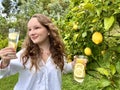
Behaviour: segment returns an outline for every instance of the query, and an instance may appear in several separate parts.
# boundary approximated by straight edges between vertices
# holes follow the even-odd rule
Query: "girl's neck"
[[[46,41],[40,44],[39,43],[39,48],[44,52],[45,51],[49,51],[50,47],[50,43],[49,40],[46,40]]]
[[[44,62],[45,63],[46,63],[50,55],[51,55],[50,50],[50,44],[49,40],[41,44],[39,44],[39,46],[41,53],[41,57]]]

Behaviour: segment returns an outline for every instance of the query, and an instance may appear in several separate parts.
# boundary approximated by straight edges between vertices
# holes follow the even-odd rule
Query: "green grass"
[[[76,82],[75,80],[74,82],[73,75],[71,74],[64,74],[62,80],[63,81],[62,84],[63,88],[62,86],[62,90],[100,90],[95,86],[97,86],[96,83],[98,81],[93,78],[87,75],[86,76],[86,77],[83,83],[81,83],[81,84]],[[0,80],[0,90],[13,90],[13,88],[15,84],[17,81],[18,74],[14,75],[4,78]]]
[[[18,74],[14,75],[4,78],[0,80],[0,90],[13,90],[14,85],[16,84],[18,75],[16,75]]]
[[[71,74],[65,74],[67,75],[63,75],[63,86],[62,90],[99,90],[97,87],[97,82],[99,81],[95,80],[96,79],[92,77],[87,75],[86,76],[83,83],[78,83],[73,79],[73,75]]]

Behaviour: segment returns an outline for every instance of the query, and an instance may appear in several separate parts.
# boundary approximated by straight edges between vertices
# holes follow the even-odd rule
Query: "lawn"
[[[62,90],[99,90],[97,87],[96,82],[98,82],[98,81],[91,77],[87,75],[86,76],[86,77],[83,83],[82,84],[78,83],[75,81],[74,82],[73,75],[72,73],[68,74],[64,74],[62,80],[63,80],[62,87],[63,85]],[[9,77],[1,79],[0,82],[0,90],[13,90],[13,88],[15,84],[17,81],[18,74],[14,75],[13,75]]]
[[[16,75],[18,74],[14,75],[4,78],[0,80],[0,90],[13,90],[13,88],[17,80],[18,75]]]

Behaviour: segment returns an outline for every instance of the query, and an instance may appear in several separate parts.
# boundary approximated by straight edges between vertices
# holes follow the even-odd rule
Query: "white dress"
[[[46,63],[45,63],[41,61],[40,64],[41,66],[39,71],[35,72],[35,71],[34,67],[30,72],[30,62],[27,62],[26,67],[27,68],[24,68],[21,61],[20,60],[20,56],[23,51],[24,50],[22,50],[18,52],[17,55],[18,58],[16,59],[11,60],[11,61],[8,67],[4,69],[0,69],[0,79],[5,77],[11,75],[18,73],[19,73],[19,76],[18,81],[15,86],[14,89],[15,90],[61,90],[61,78],[62,74],[60,69],[58,68],[56,68],[56,66],[53,61],[50,55],[49,58],[48,58]],[[65,61],[64,68],[63,72],[65,73],[70,72],[72,71],[72,67],[71,63],[66,63]]]

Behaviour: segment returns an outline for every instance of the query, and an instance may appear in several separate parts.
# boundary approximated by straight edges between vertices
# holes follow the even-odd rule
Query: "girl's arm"
[[[6,68],[0,68],[0,79],[7,76],[12,75],[17,73],[24,68],[21,62],[20,57],[20,56],[22,52],[22,50],[17,53],[17,58],[15,59],[10,60],[9,64],[6,66],[4,67]],[[2,65],[1,64],[3,63],[1,59],[0,64],[1,67]]]
[[[76,58],[75,57],[73,61],[68,63],[65,57],[64,62],[63,74],[64,73],[66,73],[64,74],[73,72],[73,70],[75,63],[76,59],[75,61]]]

